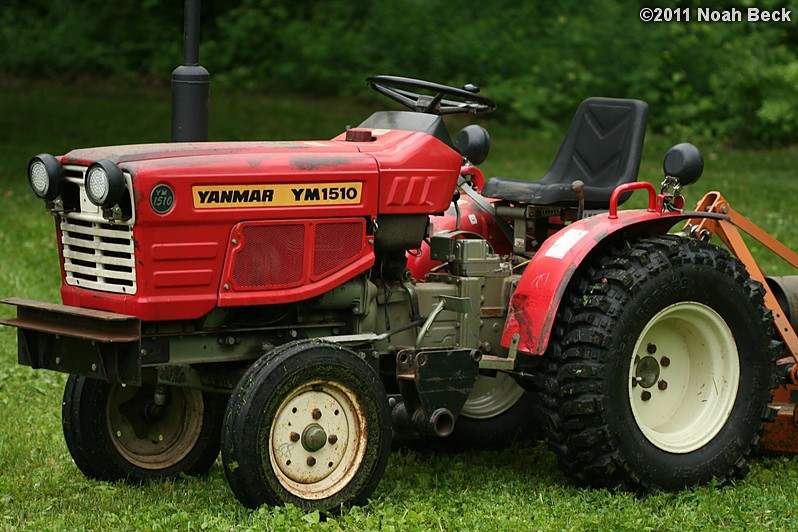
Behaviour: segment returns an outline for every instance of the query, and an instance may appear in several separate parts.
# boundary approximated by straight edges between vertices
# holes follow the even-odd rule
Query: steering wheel
[[[469,113],[473,114],[490,112],[496,109],[496,104],[493,100],[478,95],[479,88],[470,84],[461,89],[418,79],[383,75],[375,75],[365,78],[370,87],[376,91],[402,104],[416,112],[440,115],[463,113]],[[428,91],[436,94],[432,96],[405,89],[407,88]],[[444,96],[450,97],[454,99],[444,99]]]

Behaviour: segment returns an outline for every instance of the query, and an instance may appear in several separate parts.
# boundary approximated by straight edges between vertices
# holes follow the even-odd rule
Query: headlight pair
[[[89,166],[85,179],[85,189],[88,199],[94,204],[100,207],[109,208],[119,203],[125,191],[125,180],[122,172],[116,164],[106,160],[101,160]],[[32,158],[28,167],[28,176],[30,188],[37,197],[46,201],[53,201],[61,194],[65,176],[64,166],[51,154],[41,154]]]

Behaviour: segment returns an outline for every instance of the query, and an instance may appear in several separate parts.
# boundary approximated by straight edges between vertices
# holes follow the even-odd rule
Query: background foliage
[[[568,118],[580,100],[592,95],[642,98],[651,104],[650,122],[652,130],[702,140],[712,138],[741,145],[784,144],[798,142],[798,11],[785,23],[697,23],[697,7],[778,9],[786,4],[775,0],[736,0],[732,2],[671,2],[671,7],[691,7],[691,23],[642,23],[637,15],[646,2],[617,2],[610,0],[543,2],[519,2],[512,0],[325,0],[304,3],[287,0],[235,0],[216,2],[205,0],[202,7],[202,64],[212,72],[213,85],[278,93],[363,95],[363,77],[376,73],[397,74],[459,85],[469,81],[485,87],[484,93],[500,102],[499,119],[549,132]],[[181,60],[182,3],[178,1],[138,0],[6,0],[0,17],[0,74],[95,79],[106,77],[168,81],[168,75]]]

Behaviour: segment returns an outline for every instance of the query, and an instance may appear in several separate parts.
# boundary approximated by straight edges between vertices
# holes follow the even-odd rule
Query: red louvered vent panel
[[[363,246],[363,238],[365,226],[363,222],[358,221],[354,222],[334,223],[323,223],[316,226],[315,243],[315,256],[313,268],[313,277],[319,277],[336,270],[352,261],[361,253]]]
[[[291,285],[302,281],[303,277],[304,237],[305,229],[303,225],[264,225],[244,227],[242,233],[243,247],[235,257],[235,263],[233,269],[233,280],[238,287],[244,288],[275,287]]]

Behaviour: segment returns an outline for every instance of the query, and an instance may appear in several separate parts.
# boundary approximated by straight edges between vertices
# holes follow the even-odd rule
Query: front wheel
[[[62,409],[62,425],[67,446],[78,468],[89,478],[112,481],[118,480],[139,481],[152,478],[174,477],[180,474],[197,475],[207,473],[219,454],[221,423],[227,397],[186,388],[146,385],[140,387],[115,384],[82,376],[70,375],[65,388]]]
[[[641,491],[676,490],[717,479],[720,484],[747,474],[747,461],[768,417],[776,354],[770,313],[764,306],[762,285],[751,280],[742,264],[720,248],[695,240],[666,235],[641,239],[611,250],[588,266],[574,280],[561,307],[548,355],[557,363],[549,365],[549,396],[546,402],[550,445],[558,455],[561,468],[578,482],[599,487],[620,487]]]
[[[228,482],[239,501],[249,507],[290,503],[303,509],[335,511],[343,505],[364,504],[383,476],[391,446],[391,429],[387,395],[376,372],[353,352],[335,345],[311,342],[298,342],[279,347],[263,356],[243,375],[229,402],[223,428],[222,458]]]

